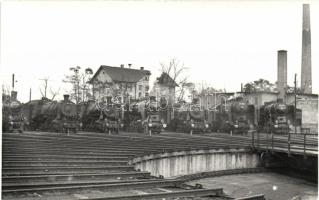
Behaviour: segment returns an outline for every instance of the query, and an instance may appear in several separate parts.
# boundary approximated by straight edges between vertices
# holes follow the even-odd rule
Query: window
[[[145,76],[145,81],[148,81],[149,79],[149,77],[147,76]]]
[[[145,91],[148,91],[149,90],[149,86],[145,86]]]
[[[140,97],[138,98],[142,97],[142,93],[140,91],[138,96]]]
[[[139,85],[139,90],[141,91],[143,86],[141,85]]]

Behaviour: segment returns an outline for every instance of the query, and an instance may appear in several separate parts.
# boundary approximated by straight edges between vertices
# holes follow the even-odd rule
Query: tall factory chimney
[[[312,82],[311,61],[311,40],[310,19],[310,11],[309,4],[303,4],[303,17],[302,38],[302,56],[301,77],[301,89],[303,93],[307,93],[311,94],[312,92]]]
[[[285,50],[279,50],[278,53],[278,63],[277,80],[277,88],[279,92],[279,94],[278,98],[284,100],[285,102],[285,97],[287,86],[287,51]]]

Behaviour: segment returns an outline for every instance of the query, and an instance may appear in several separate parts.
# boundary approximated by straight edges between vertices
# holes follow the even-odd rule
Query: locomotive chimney
[[[144,67],[140,67],[140,70],[144,70]]]
[[[124,68],[124,64],[121,64],[120,67],[123,68]]]
[[[69,101],[69,99],[70,95],[66,94],[64,96],[63,94],[64,100],[65,101]]]
[[[278,53],[278,63],[277,80],[277,87],[279,94],[278,98],[284,100],[285,98],[286,91],[287,87],[287,51],[285,50],[279,50]]]
[[[128,64],[129,68],[131,68],[132,64]]]
[[[17,99],[17,91],[11,91],[11,101],[16,101]]]

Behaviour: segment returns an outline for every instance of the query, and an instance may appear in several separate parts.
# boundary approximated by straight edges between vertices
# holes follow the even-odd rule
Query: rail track
[[[84,195],[90,191],[97,191],[98,197],[92,195],[86,199],[151,199],[173,197],[197,197],[210,196],[211,199],[218,198],[229,199],[218,189],[209,190],[194,188],[186,188],[182,186],[185,180],[177,179],[163,179],[151,176],[149,172],[136,171],[128,161],[133,157],[155,153],[218,148],[237,148],[250,147],[250,143],[245,138],[208,135],[201,136],[175,135],[156,135],[150,136],[133,134],[109,135],[94,133],[84,133],[73,135],[38,133],[29,133],[20,134],[3,134],[2,177],[2,193],[4,199],[12,199],[25,198],[35,194],[42,196],[59,194],[58,198],[69,199],[62,195],[71,194],[80,194]],[[118,191],[128,191],[126,196],[120,195]]]

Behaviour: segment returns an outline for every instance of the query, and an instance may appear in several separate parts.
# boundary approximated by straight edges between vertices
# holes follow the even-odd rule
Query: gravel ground
[[[318,197],[318,187],[317,185],[303,180],[282,175],[274,173],[258,173],[254,174],[250,174],[232,175],[219,177],[209,178],[189,182],[190,185],[194,185],[198,183],[202,184],[204,188],[223,188],[225,193],[231,196],[236,198],[255,195],[260,194],[264,194],[267,200],[316,200]]]

